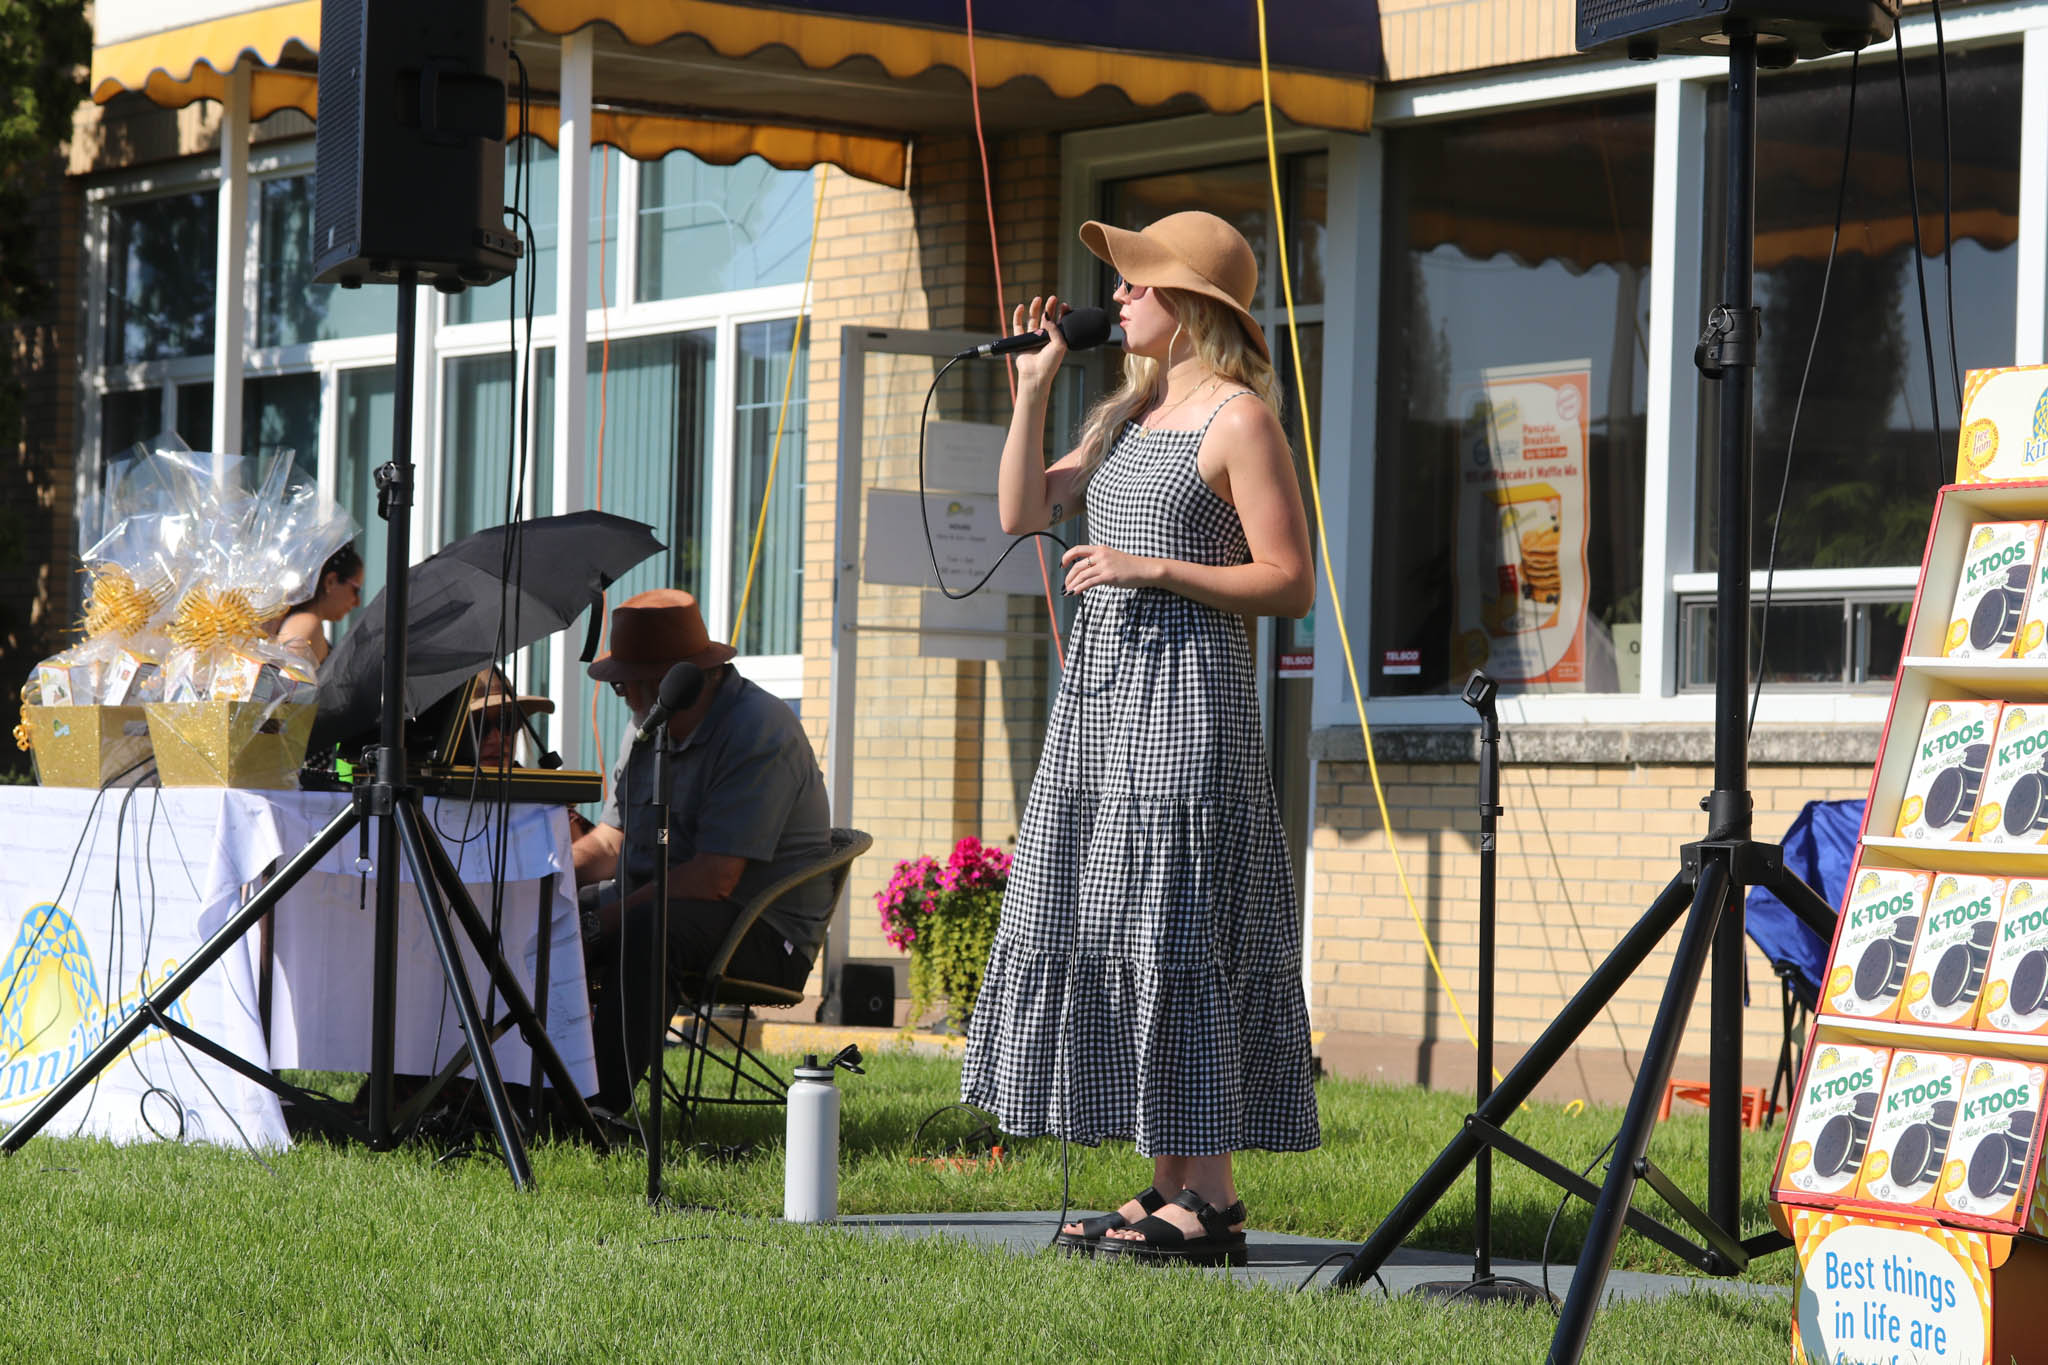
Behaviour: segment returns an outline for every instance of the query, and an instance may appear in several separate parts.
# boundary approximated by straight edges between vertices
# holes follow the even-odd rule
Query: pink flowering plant
[[[943,865],[929,856],[898,862],[886,887],[875,895],[885,936],[894,947],[910,955],[911,1019],[922,1019],[938,998],[949,1002],[948,1028],[963,1027],[972,1013],[996,928],[1012,858],[1005,850],[970,836],[961,839]]]

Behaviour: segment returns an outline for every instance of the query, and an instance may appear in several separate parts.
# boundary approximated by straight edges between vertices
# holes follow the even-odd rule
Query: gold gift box
[[[185,703],[152,703],[145,706],[150,737],[154,743],[160,780],[163,786],[220,786],[249,789],[296,789],[316,710],[312,705],[279,705],[272,712],[263,703],[211,701]]]
[[[38,780],[42,786],[96,788],[109,785],[145,761],[151,753],[151,737],[142,706],[39,706],[25,708]]]

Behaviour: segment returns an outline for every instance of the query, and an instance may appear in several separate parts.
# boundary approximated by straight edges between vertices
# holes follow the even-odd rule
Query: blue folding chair
[[[1784,1033],[1765,1122],[1776,1113],[1781,1092],[1789,1097],[1801,1064],[1810,1015],[1817,1009],[1831,943],[1819,937],[1767,888],[1755,887],[1748,892],[1745,908],[1746,932],[1771,963],[1783,986]],[[1865,800],[1808,801],[1787,830],[1782,842],[1786,866],[1838,910],[1852,866],[1866,804]]]

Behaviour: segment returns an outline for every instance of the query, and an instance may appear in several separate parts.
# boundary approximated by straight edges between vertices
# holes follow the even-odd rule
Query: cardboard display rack
[[[1939,492],[1852,872],[1772,1184],[1772,1217],[1797,1244],[1802,1276],[1793,1359],[2048,1362],[2048,1333],[2037,1328],[2048,1283],[2048,1192],[2041,1172],[2048,1093],[2048,744],[2034,737],[2048,711],[2048,652],[2027,653],[2012,593],[1994,634],[2013,638],[2009,657],[1955,655],[1956,603],[1981,601],[1961,580],[1972,552],[1985,559],[1984,526],[2048,520],[2048,481],[1953,484]],[[2032,556],[2029,595],[2048,599],[2047,555]]]

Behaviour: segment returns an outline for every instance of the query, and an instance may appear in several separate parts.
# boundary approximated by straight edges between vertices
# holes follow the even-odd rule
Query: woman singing
[[[1065,670],[1024,817],[996,938],[971,1023],[962,1098],[995,1112],[1004,1131],[1023,1136],[1053,1133],[1086,1144],[1127,1137],[1153,1162],[1153,1185],[1107,1216],[1066,1224],[1057,1240],[1069,1249],[1157,1263],[1243,1264],[1245,1211],[1235,1188],[1231,1155],[1240,1149],[1307,1150],[1319,1144],[1295,892],[1258,718],[1246,617],[1307,614],[1315,591],[1308,533],[1265,338],[1248,311],[1258,272],[1252,249],[1226,221],[1205,212],[1181,212],[1134,233],[1091,221],[1080,230],[1086,248],[1115,268],[1125,355],[1123,384],[1091,413],[1076,449],[1046,468],[1043,413],[1066,347],[1053,323],[1066,309],[1052,297],[1016,309],[1014,330],[1046,330],[1045,348],[1017,357],[1018,393],[998,476],[1001,523],[1010,535],[1045,529],[1086,506],[1091,542],[1063,555],[1065,592],[1081,595]]]

